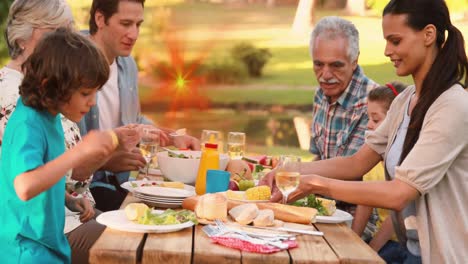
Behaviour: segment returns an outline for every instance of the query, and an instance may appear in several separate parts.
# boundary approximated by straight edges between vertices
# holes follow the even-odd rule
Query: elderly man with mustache
[[[315,155],[317,160],[332,158],[338,156],[348,156],[354,154],[364,142],[364,134],[368,120],[367,111],[367,94],[369,90],[375,88],[377,84],[365,76],[362,69],[358,64],[359,50],[359,34],[353,23],[338,17],[325,17],[318,22],[312,33],[310,43],[310,50],[313,61],[313,67],[319,86],[314,99],[313,114],[313,120],[311,130],[310,152]]]
[[[355,153],[364,142],[364,134],[368,122],[367,109],[367,92],[378,86],[375,82],[366,77],[358,64],[359,50],[359,32],[351,22],[338,17],[323,17],[315,27],[311,35],[310,44],[310,50],[313,61],[313,67],[319,86],[315,95],[313,109],[313,118],[311,129],[310,152],[316,156],[316,160],[333,158],[339,156],[349,156]],[[348,211],[354,215],[355,206],[347,203],[337,201],[337,205],[340,209]]]
[[[313,120],[311,129],[310,152],[315,155],[317,160],[333,158],[339,156],[349,156],[355,153],[364,142],[364,134],[368,122],[367,109],[367,92],[378,86],[375,82],[366,77],[358,64],[359,50],[359,33],[352,23],[341,18],[332,16],[322,18],[315,27],[311,35],[310,50],[313,61],[313,67],[319,86],[315,95],[313,109]],[[281,193],[275,188],[273,173],[269,173],[260,181],[259,185],[273,186],[273,201],[280,199]],[[336,206],[353,214],[356,206],[338,202]]]

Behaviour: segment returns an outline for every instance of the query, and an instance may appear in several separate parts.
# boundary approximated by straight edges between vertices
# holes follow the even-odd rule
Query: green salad
[[[326,210],[321,201],[317,199],[315,195],[313,194],[311,194],[308,196],[291,203],[291,205],[303,207],[309,207],[317,209],[319,215],[321,216],[326,215]]]
[[[136,221],[140,224],[149,225],[170,225],[181,224],[186,222],[191,221],[195,224],[199,224],[198,223],[197,219],[193,211],[188,210],[183,210],[177,211],[170,209],[165,210],[162,214],[153,214],[151,208],[148,208],[144,214]]]

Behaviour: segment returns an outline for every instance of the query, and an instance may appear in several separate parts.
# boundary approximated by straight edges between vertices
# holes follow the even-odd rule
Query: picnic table
[[[297,236],[299,247],[294,249],[286,250],[271,254],[263,254],[240,251],[215,244],[203,233],[201,225],[196,226],[172,233],[154,233],[150,234],[125,232],[107,228],[93,246],[90,251],[90,263],[97,263],[101,264],[110,263],[139,263],[143,264],[150,263],[178,264],[183,263],[270,263],[274,264],[279,263],[383,263],[385,262],[344,223],[336,224],[319,224],[314,224],[316,229],[324,232],[324,237],[303,235]],[[124,207],[129,203],[139,201],[130,192],[120,208]]]

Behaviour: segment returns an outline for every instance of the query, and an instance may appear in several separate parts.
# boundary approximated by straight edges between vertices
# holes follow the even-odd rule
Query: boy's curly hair
[[[86,37],[69,29],[64,28],[60,28],[55,31],[46,35],[38,44],[34,51],[22,66],[22,69],[25,74],[23,81],[19,88],[19,92],[22,98],[24,104],[39,110],[58,110],[58,106],[69,101],[73,93],[81,88],[101,88],[108,80],[110,71],[109,64],[105,57],[93,43]]]

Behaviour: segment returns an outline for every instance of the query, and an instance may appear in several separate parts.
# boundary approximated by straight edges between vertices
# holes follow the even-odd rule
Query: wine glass
[[[218,149],[219,151],[221,147],[222,149],[222,135],[220,131],[210,130],[204,130],[202,131],[201,140],[201,148],[203,151],[206,142],[207,143],[213,143],[218,144]]]
[[[139,146],[140,151],[143,157],[145,158],[146,162],[146,171],[145,176],[147,179],[148,175],[149,169],[153,159],[155,157],[159,147],[160,141],[160,130],[155,128],[152,128],[146,127],[142,129],[142,133]]]
[[[277,166],[275,177],[276,184],[283,196],[282,204],[286,204],[288,199],[288,195],[297,189],[300,179],[300,166],[301,162],[300,157],[295,156],[291,155],[280,156],[279,162]]]
[[[242,132],[229,132],[227,141],[228,153],[231,160],[240,160],[244,156],[245,148],[246,135]]]

